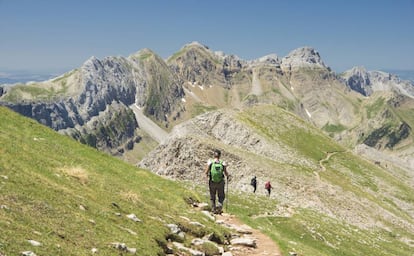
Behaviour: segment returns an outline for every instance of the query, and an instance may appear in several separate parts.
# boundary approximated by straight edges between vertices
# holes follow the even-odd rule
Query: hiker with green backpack
[[[214,150],[214,160],[209,159],[207,165],[206,171],[205,172],[206,176],[209,180],[209,184],[210,200],[211,204],[212,212],[217,214],[221,214],[222,212],[223,203],[225,198],[225,184],[224,175],[226,176],[228,181],[229,175],[226,168],[226,163],[220,159],[221,154],[220,150]],[[218,203],[216,206],[216,193],[218,197]]]

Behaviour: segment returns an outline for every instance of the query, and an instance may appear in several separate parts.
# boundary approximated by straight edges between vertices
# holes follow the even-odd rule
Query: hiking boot
[[[215,214],[217,208],[216,207],[212,207],[214,208],[211,208],[211,213]]]
[[[222,209],[222,205],[223,204],[219,203],[215,210],[216,215],[217,214],[221,214],[220,215],[223,213]]]

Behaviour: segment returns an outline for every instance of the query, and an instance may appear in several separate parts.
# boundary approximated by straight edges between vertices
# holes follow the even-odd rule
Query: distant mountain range
[[[26,83],[31,81],[36,82],[44,81],[53,78],[59,75],[55,72],[46,72],[38,73],[40,72],[22,71],[11,71],[3,72],[0,69],[0,84],[7,84]],[[388,73],[393,74],[397,76],[402,80],[409,80],[414,82],[414,70],[410,70],[388,69],[382,69],[381,71]]]
[[[414,93],[414,86],[412,82],[401,80],[398,76],[380,71],[369,71],[362,67],[356,67],[341,74],[336,74],[322,59],[317,50],[310,47],[297,48],[281,59],[275,53],[253,60],[244,60],[236,56],[210,50],[207,46],[194,42],[184,46],[165,61],[150,49],[143,49],[127,57],[107,57],[101,60],[93,56],[80,67],[64,74],[45,81],[17,84],[13,86],[0,86],[0,104],[6,105],[24,115],[34,118],[41,123],[90,145],[114,154],[121,154],[133,148],[133,144],[144,137],[133,130],[144,121],[133,117],[134,113],[129,107],[135,106],[165,130],[170,131],[174,126],[209,110],[224,108],[244,108],[260,104],[272,104],[294,113],[308,122],[325,131],[338,140],[350,146],[355,146],[361,143],[383,150],[388,148],[406,150],[407,146],[403,142],[410,143],[412,122],[410,114]],[[9,80],[19,78],[32,79],[41,77],[18,76],[12,77],[3,75]],[[365,107],[369,113],[361,113]]]
[[[383,71],[391,74],[395,74],[396,76],[400,77],[401,80],[409,80],[413,82],[414,82],[414,70],[407,70],[389,69],[385,69],[381,71]]]

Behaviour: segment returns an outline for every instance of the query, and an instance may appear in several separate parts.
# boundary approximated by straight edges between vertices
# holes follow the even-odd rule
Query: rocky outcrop
[[[124,151],[133,149],[135,143],[139,142],[141,138],[137,134],[136,129],[138,128],[138,124],[131,109],[130,109],[122,103],[116,102],[114,101],[96,116],[92,117],[85,125],[61,130],[59,132],[63,134],[68,135],[78,140],[83,143],[114,155],[122,154]]]
[[[302,47],[292,51],[286,56],[282,59],[281,63],[281,67],[284,72],[288,72],[302,68],[313,68],[326,69],[331,70],[322,60],[318,52],[314,49],[310,47]]]
[[[167,62],[171,69],[184,81],[203,86],[210,86],[214,84],[225,84],[225,80],[222,71],[223,57],[216,55],[207,47],[198,43],[192,43],[184,46],[180,51],[169,58]]]
[[[386,148],[391,149],[397,144],[408,137],[411,132],[411,127],[407,123],[403,122],[395,126],[393,126],[390,124],[385,125],[371,132],[367,138],[362,142],[366,145],[380,149]]]
[[[139,166],[150,170],[158,174],[176,179],[191,180],[198,183],[204,182],[204,176],[199,174],[204,172],[206,163],[214,149],[219,148],[223,150],[227,146],[255,154],[259,154],[266,158],[288,163],[293,164],[299,163],[312,169],[313,164],[299,157],[287,147],[281,144],[269,141],[254,132],[236,118],[236,112],[226,111],[216,111],[207,113],[196,117],[175,127],[167,140],[147,155],[139,164]],[[246,173],[255,168],[244,159],[230,151],[226,151],[225,156],[227,161],[237,173]],[[186,170],[193,170],[189,172]]]
[[[167,62],[170,67],[183,81],[188,82],[194,85],[205,86],[210,87],[208,86],[218,85],[226,88],[230,88],[232,84],[232,80],[235,74],[239,73],[247,63],[247,62],[234,55],[226,55],[221,52],[213,52],[207,47],[196,42],[184,46],[180,51],[169,58]]]

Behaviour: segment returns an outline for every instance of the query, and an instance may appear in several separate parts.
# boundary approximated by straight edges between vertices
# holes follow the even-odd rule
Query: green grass
[[[323,128],[322,126],[322,130],[323,130],[329,133],[338,133],[343,131],[347,129],[346,127],[340,124],[331,124],[327,123]]]
[[[71,75],[75,72],[73,71],[68,73],[64,76],[53,80],[54,84],[59,86],[49,88],[45,88],[41,83],[23,84],[20,84],[12,86],[7,94],[3,97],[2,101],[12,102],[17,102],[21,101],[25,99],[31,101],[50,101],[57,98],[57,97],[66,95],[68,91],[67,77]]]
[[[154,55],[151,53],[145,53],[140,55],[139,54],[139,59],[142,60],[144,60]]]
[[[168,230],[165,223],[176,223],[180,216],[184,216],[207,225],[207,231],[223,232],[212,223],[190,208],[184,200],[190,197],[197,199],[197,194],[172,181],[164,179],[147,171],[132,166],[73,140],[39,124],[33,120],[25,118],[1,106],[0,111],[0,203],[3,207],[0,211],[0,253],[4,255],[17,255],[26,250],[34,251],[38,255],[89,255],[92,248],[98,248],[100,255],[119,255],[118,251],[110,247],[110,243],[117,242],[125,243],[129,247],[137,248],[139,255],[156,255],[163,254],[159,244],[167,244],[166,237]],[[43,246],[33,247],[27,242],[28,238],[41,242]],[[142,222],[135,223],[125,216],[134,213]]]
[[[191,116],[194,117],[207,112],[212,111],[217,109],[217,107],[213,106],[207,106],[200,103],[195,103],[191,111]]]
[[[336,143],[331,139],[329,137],[325,136],[315,129],[312,128],[302,120],[290,113],[275,106],[265,105],[261,105],[247,110],[239,115],[240,120],[246,123],[260,134],[273,141],[280,141],[296,149],[300,153],[316,162],[325,157],[326,152],[343,151],[343,148]]]
[[[379,112],[380,111],[382,111],[385,106],[385,99],[381,97],[379,97],[374,103],[368,106],[366,106],[366,110],[368,119],[374,118]]]
[[[45,100],[49,100],[54,95],[53,91],[52,91],[32,85],[14,85],[11,90],[4,96],[3,101],[14,102],[16,102],[22,99],[24,94],[30,94],[32,99]]]

